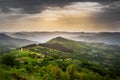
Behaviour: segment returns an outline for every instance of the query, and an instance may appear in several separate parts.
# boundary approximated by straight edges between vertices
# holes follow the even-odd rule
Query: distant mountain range
[[[40,43],[44,43],[50,40],[51,39],[52,39],[59,36],[67,38],[71,37],[75,37],[76,35],[79,36],[79,33],[76,33],[72,32],[74,33],[70,32],[17,32],[15,33],[6,33],[7,35],[17,38],[25,39],[33,41],[36,41]]]
[[[120,45],[120,33],[116,32],[117,33],[107,32],[95,33],[91,33],[77,32],[17,32],[15,33],[7,33],[8,35],[16,38],[25,39],[33,41],[36,41],[40,43],[44,43],[48,41],[53,38],[60,36],[65,38],[70,39],[77,41],[89,42],[98,43],[103,43],[113,45]]]
[[[95,43],[101,43],[101,44],[103,43],[111,45],[116,45],[120,46],[120,33],[107,33],[109,32],[103,33],[92,33],[76,32],[20,32],[12,33],[8,32],[10,33],[0,33],[0,50],[2,51],[16,48],[31,44],[36,43],[44,43],[56,37],[61,36],[58,38],[63,37],[64,37],[64,38],[73,40],[81,42],[81,41],[84,42],[89,42],[94,44]],[[58,44],[60,48],[64,50],[64,47],[62,46],[58,43],[56,44],[48,44],[46,45],[50,47],[52,46],[50,45],[58,46]],[[65,50],[73,52],[72,51],[72,50],[66,48]],[[46,46],[45,44],[41,44],[45,46]]]
[[[95,33],[97,34],[85,35],[87,34],[80,35],[76,37],[71,38],[78,41],[90,42],[97,43],[104,43],[112,45],[120,45],[120,33]]]
[[[28,40],[22,39],[14,38],[2,33],[0,35],[0,52],[10,50],[8,49],[13,49],[27,45],[29,45],[34,43],[36,42]]]

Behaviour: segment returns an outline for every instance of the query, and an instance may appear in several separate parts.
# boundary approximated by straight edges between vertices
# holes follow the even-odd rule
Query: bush
[[[4,64],[11,67],[15,66],[17,63],[14,56],[7,54],[5,55],[3,55],[2,58],[2,64]]]

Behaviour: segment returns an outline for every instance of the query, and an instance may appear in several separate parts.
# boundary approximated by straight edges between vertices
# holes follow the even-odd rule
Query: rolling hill
[[[68,39],[60,37],[55,37],[57,38],[52,39],[44,44],[52,45],[55,46],[53,45],[58,44],[66,48],[71,50],[73,52],[71,53],[80,54],[84,53],[84,51],[88,49],[88,46],[84,45],[84,43],[80,42],[82,43]],[[55,48],[57,48],[56,46]]]
[[[33,44],[25,46],[12,50],[9,51],[0,56],[0,76],[2,80],[19,80],[17,79],[26,80],[58,80],[56,79],[63,80],[118,80],[120,79],[119,74],[120,76],[120,61],[119,56],[120,58],[120,53],[119,46],[106,45],[106,44],[91,43],[79,42],[68,39],[61,37],[57,37],[43,44]],[[100,47],[102,46],[103,48]]]
[[[5,34],[1,33],[0,36],[0,52],[5,51],[7,50],[16,48],[21,47],[27,45],[29,45],[35,43],[35,42],[28,40],[15,38],[9,36]]]
[[[87,34],[80,35],[76,37],[71,38],[74,40],[88,42],[99,43],[103,43],[111,45],[120,45],[120,33],[109,33],[105,32],[107,33],[98,33],[90,35],[85,35]]]
[[[106,66],[111,65],[109,66],[114,66],[114,64],[120,64],[118,61],[120,60],[118,57],[120,57],[119,55],[120,49],[119,51],[120,46],[110,45],[105,44],[101,43],[91,43],[79,42],[68,39],[61,37],[57,37],[53,39],[52,39],[49,41],[43,44],[41,44],[35,45],[37,44],[27,46],[23,48],[35,51],[36,51],[40,52],[38,51],[42,49],[38,47],[43,47],[49,49],[58,50],[56,51],[61,51],[61,55],[68,55],[70,57],[77,59],[85,59],[97,64],[101,65],[102,66]]]

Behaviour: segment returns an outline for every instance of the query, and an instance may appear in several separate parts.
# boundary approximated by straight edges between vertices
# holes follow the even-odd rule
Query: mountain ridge
[[[16,38],[25,39],[33,41],[36,41],[40,43],[44,43],[58,36],[64,37],[68,39],[71,39],[77,41],[90,42],[103,43],[107,44],[120,45],[120,39],[119,35],[120,37],[120,32],[97,32],[99,33],[95,32],[18,32],[14,33],[15,32],[11,33],[5,33],[11,36]]]
[[[35,43],[35,42],[28,40],[16,38],[14,38],[2,33],[0,33],[0,52],[8,50],[13,49],[27,45]]]

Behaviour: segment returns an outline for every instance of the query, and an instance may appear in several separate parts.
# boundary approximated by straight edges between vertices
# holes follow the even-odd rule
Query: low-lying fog
[[[70,39],[77,41],[92,42],[103,43],[115,45],[120,45],[120,33],[91,33],[77,32],[18,32],[14,33],[8,33],[6,34],[12,37],[23,39],[25,39],[38,42],[40,43],[44,43],[54,38],[59,36],[62,37]]]

